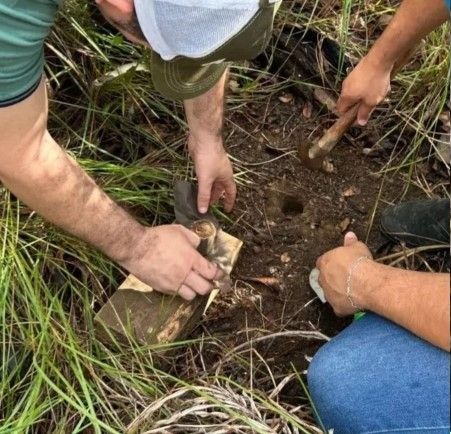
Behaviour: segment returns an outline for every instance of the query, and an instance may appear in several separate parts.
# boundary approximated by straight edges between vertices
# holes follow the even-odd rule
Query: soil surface
[[[329,305],[321,303],[309,286],[308,277],[318,256],[342,243],[344,233],[351,229],[364,241],[378,196],[387,203],[396,202],[402,190],[397,180],[385,179],[381,190],[382,177],[374,174],[381,168],[381,161],[362,155],[362,148],[370,144],[353,140],[351,135],[343,139],[331,154],[334,173],[313,171],[303,167],[297,153],[298,144],[310,135],[317,136],[334,120],[334,115],[313,113],[309,120],[302,116],[304,103],[291,95],[281,101],[276,94],[271,102],[249,103],[244,112],[232,113],[227,122],[227,148],[242,167],[253,171],[250,186],[239,186],[237,203],[231,218],[237,223],[224,226],[228,232],[244,240],[244,245],[233,273],[234,291],[228,294],[220,294],[208,311],[202,326],[196,330],[195,337],[203,333],[219,338],[228,349],[243,343],[258,331],[277,333],[286,330],[317,330],[332,338],[351,321],[336,317]],[[292,370],[291,363],[301,372],[307,368],[309,359],[325,341],[295,337],[275,337],[258,343],[254,346],[273,372],[282,374]],[[368,238],[368,244],[373,253],[385,243],[375,224]],[[285,388],[285,399],[300,395],[299,385]],[[216,350],[204,355],[209,363],[217,361],[221,356]],[[373,221],[377,222],[379,209]]]

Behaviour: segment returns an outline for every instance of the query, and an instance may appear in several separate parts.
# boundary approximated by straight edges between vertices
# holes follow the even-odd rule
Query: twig
[[[281,337],[297,337],[309,339],[314,339],[321,340],[330,341],[329,337],[318,331],[295,331],[285,331],[273,333],[268,335],[262,336],[256,338],[252,338],[248,341],[241,344],[232,349],[225,357],[224,360],[232,353],[247,347],[247,346],[270,339]]]
[[[290,151],[276,157],[272,159],[260,162],[256,162],[254,163],[250,162],[246,162],[242,160],[241,159],[241,164],[244,166],[258,166],[267,164],[290,155],[295,154],[298,152],[296,151]]]
[[[157,410],[163,406],[166,402],[185,394],[190,390],[184,389],[180,389],[173,393],[158,401],[154,402],[143,410],[127,427],[125,433],[128,434],[135,434],[144,421],[145,421]]]
[[[285,386],[288,382],[289,382],[295,377],[295,373],[291,373],[282,380],[273,390],[269,395],[269,399],[274,399],[280,392]]]
[[[449,249],[451,245],[437,244],[433,244],[435,245],[424,246],[407,249],[400,252],[398,252],[376,259],[376,262],[383,262],[389,260],[408,257],[421,252],[434,250],[445,249]]]

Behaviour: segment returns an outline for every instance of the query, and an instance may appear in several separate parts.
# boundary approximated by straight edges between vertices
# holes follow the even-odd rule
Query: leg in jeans
[[[383,318],[368,312],[362,319],[355,321],[346,329],[331,341],[320,349],[311,362],[308,372],[308,382],[311,395],[319,416],[326,429],[334,429],[334,434],[395,433],[413,433],[420,434],[433,433],[448,434],[450,430],[450,376],[449,353],[434,347],[406,330]]]

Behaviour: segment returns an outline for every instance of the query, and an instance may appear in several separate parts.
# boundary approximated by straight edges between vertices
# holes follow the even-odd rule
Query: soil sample
[[[95,316],[96,331],[100,339],[107,342],[113,339],[126,344],[132,341],[136,341],[143,344],[163,344],[182,339],[188,335],[198,323],[202,314],[217,294],[219,289],[214,290],[208,297],[197,296],[194,300],[189,302],[176,295],[167,295],[159,293],[130,274],[116,292]],[[207,217],[192,221],[197,217],[193,203],[195,195],[191,193],[191,188],[184,183],[184,189],[190,196],[176,195],[177,215],[183,210],[184,224],[196,233],[201,239],[199,250],[201,254],[211,261],[217,263],[225,275],[219,281],[214,282],[217,288],[224,289],[230,289],[230,273],[236,261],[243,242],[221,230],[215,219]]]

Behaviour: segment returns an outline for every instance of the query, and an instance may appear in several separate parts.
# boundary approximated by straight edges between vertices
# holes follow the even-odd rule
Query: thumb
[[[187,238],[191,245],[195,248],[197,248],[199,245],[201,240],[199,236],[197,234],[183,226],[180,226],[181,229],[184,234]]]
[[[210,204],[212,185],[213,184],[209,181],[204,180],[200,179],[199,181],[198,194],[197,203],[199,212],[203,214],[207,212]]]
[[[357,116],[357,124],[361,126],[365,126],[368,122],[369,119],[375,107],[362,102],[359,107],[358,113]]]
[[[355,233],[353,232],[348,232],[345,234],[344,241],[344,246],[347,247],[352,245],[358,241],[358,239]]]

